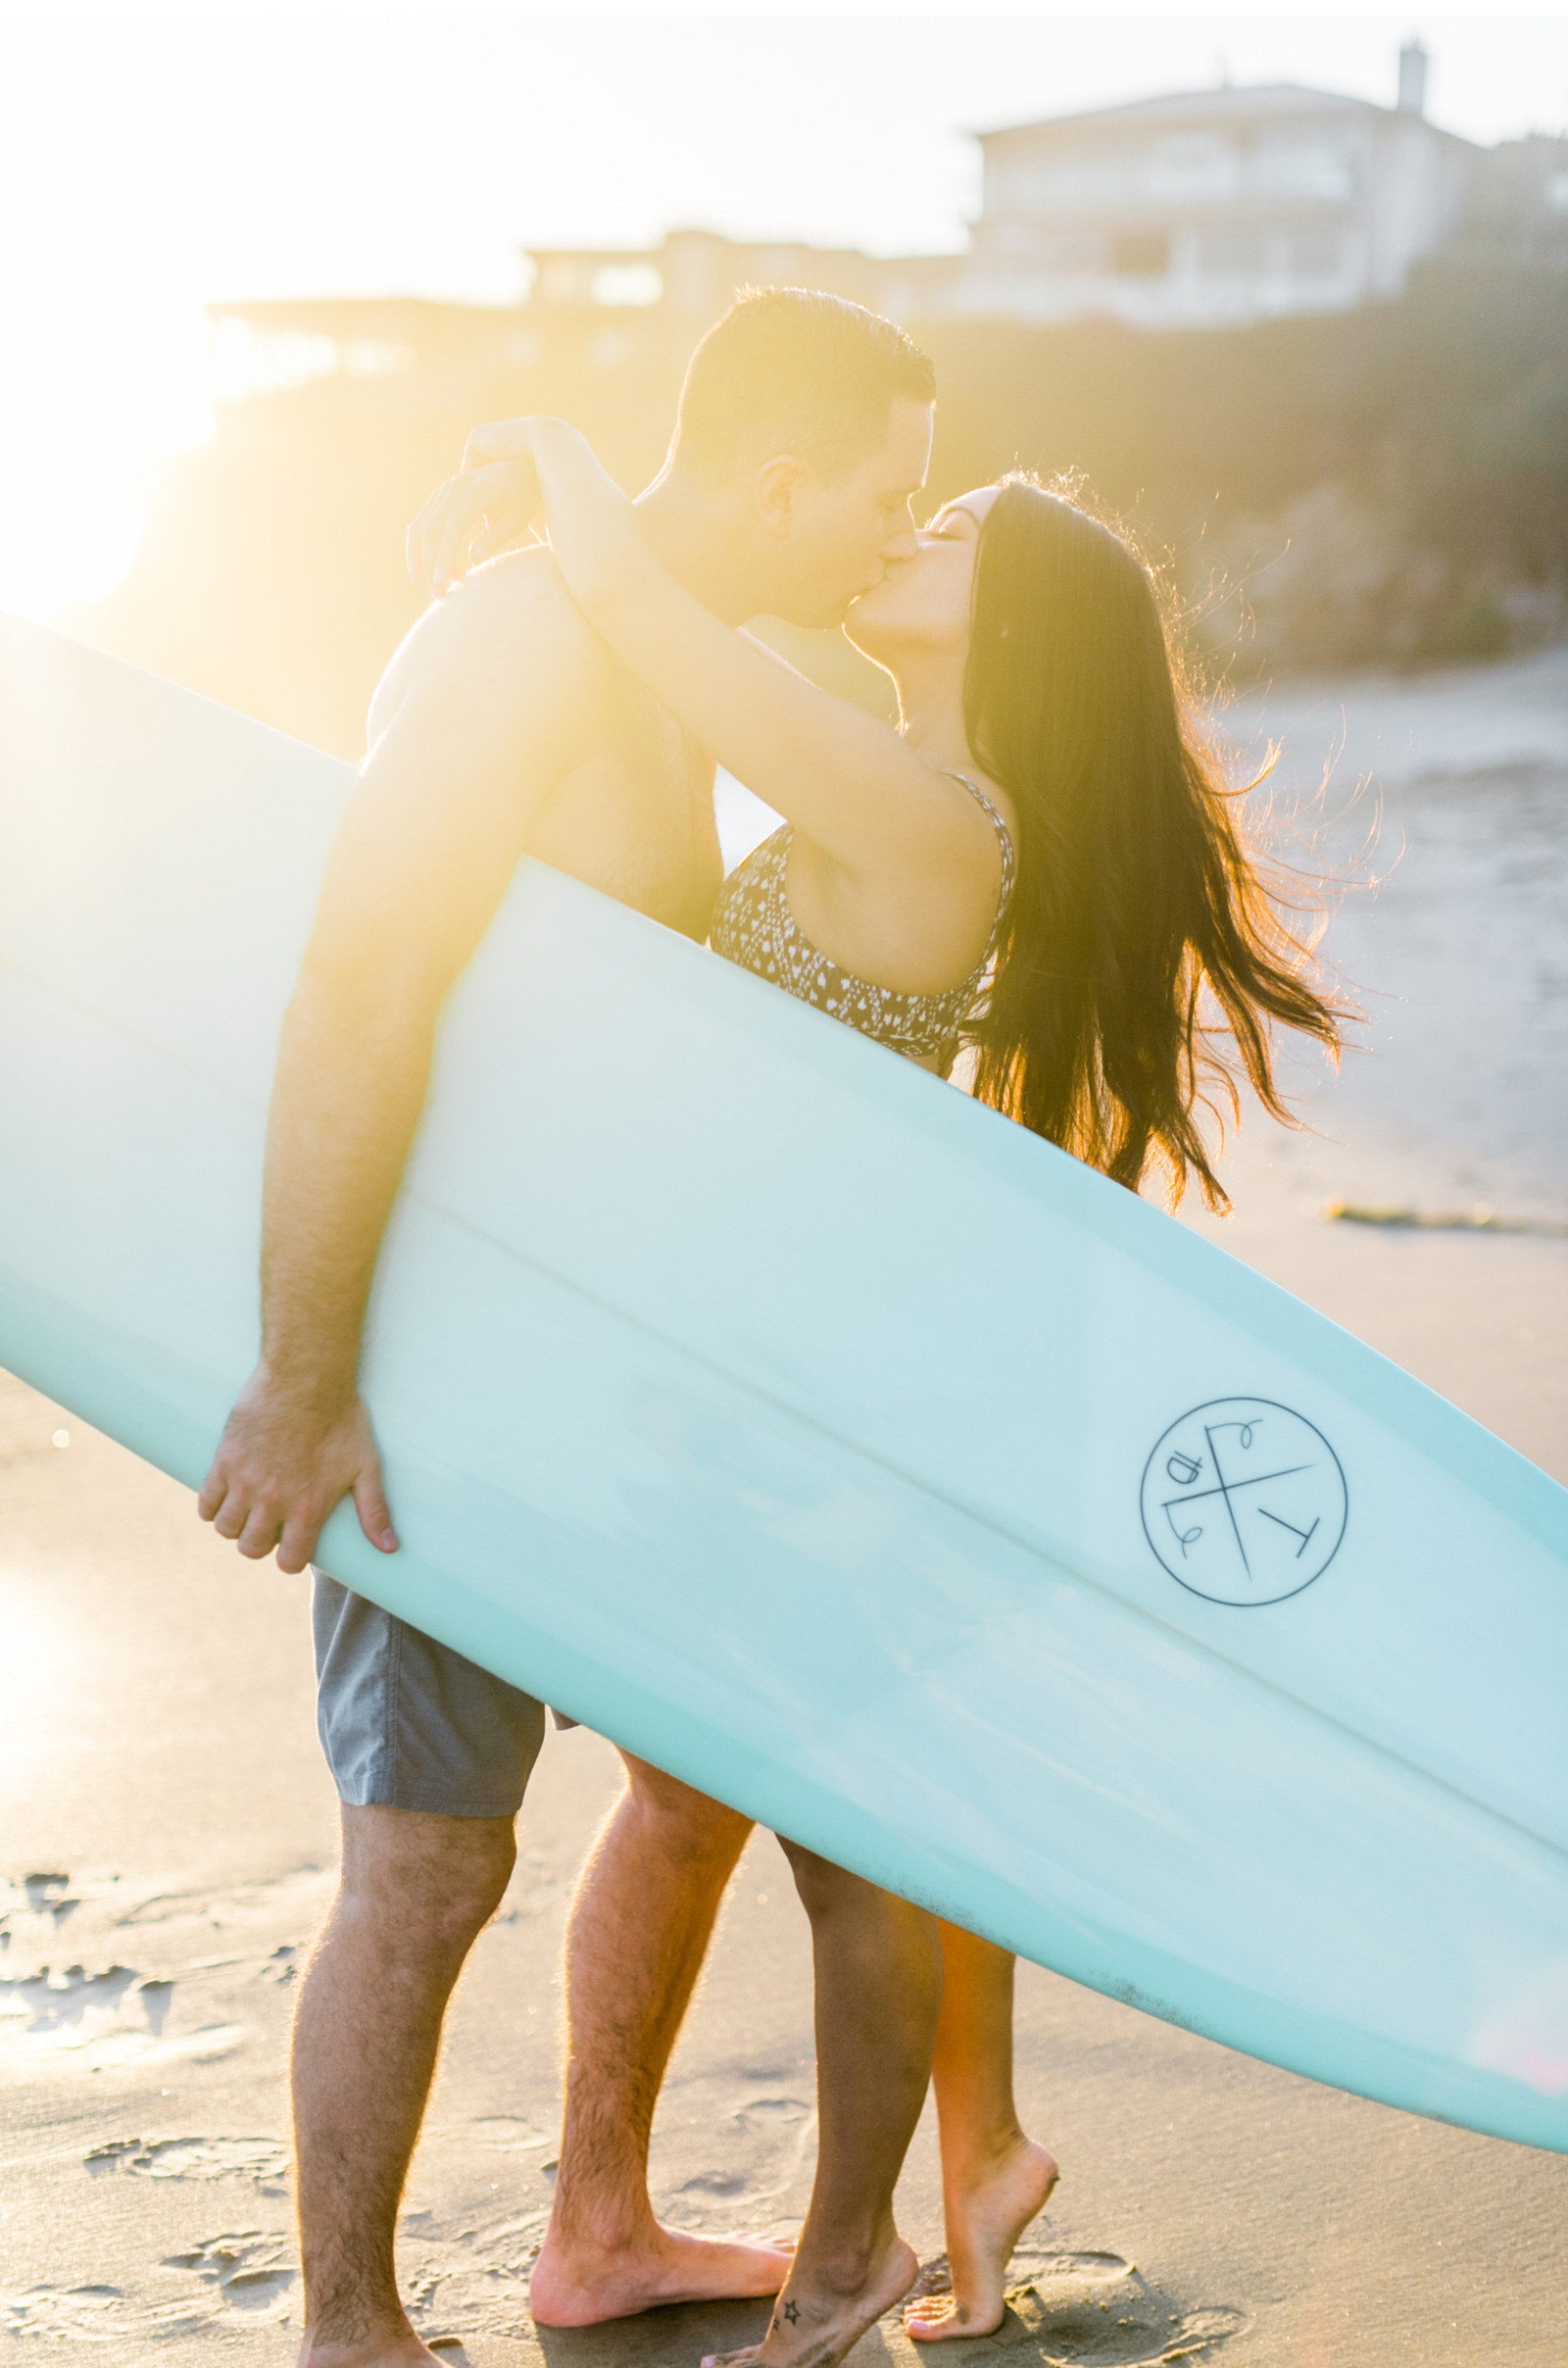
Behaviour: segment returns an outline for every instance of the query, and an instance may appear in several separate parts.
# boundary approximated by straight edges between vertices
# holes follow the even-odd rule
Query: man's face
[[[901,396],[892,401],[887,438],[880,449],[831,484],[812,477],[799,485],[786,543],[780,553],[780,582],[773,606],[788,620],[816,628],[838,625],[852,601],[880,581],[888,559],[911,554],[916,544],[911,503],[924,484],[929,467],[934,425],[933,405]]]

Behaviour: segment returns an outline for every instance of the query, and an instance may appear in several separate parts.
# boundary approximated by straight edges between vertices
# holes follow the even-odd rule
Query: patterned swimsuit
[[[916,1059],[939,1055],[951,1061],[963,1024],[979,1001],[1015,881],[1015,853],[1005,820],[991,800],[966,775],[953,774],[984,810],[999,838],[1003,869],[1001,897],[988,947],[979,964],[958,986],[939,994],[908,994],[866,981],[837,965],[803,937],[789,906],[785,882],[794,826],[785,825],[755,850],[724,882],[714,912],[710,942],[715,952],[900,1054]]]

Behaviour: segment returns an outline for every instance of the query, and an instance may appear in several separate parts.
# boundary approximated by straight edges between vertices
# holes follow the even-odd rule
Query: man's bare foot
[[[706,2356],[703,2368],[836,2368],[858,2341],[906,2293],[918,2272],[918,2260],[910,2247],[895,2235],[859,2286],[846,2294],[803,2276],[797,2266],[783,2290],[762,2343],[732,2353]]]
[[[429,2350],[404,2319],[401,2326],[393,2324],[368,2332],[356,2341],[328,2341],[304,2334],[296,2368],[444,2368],[439,2355]]]
[[[904,2315],[907,2334],[920,2342],[986,2337],[996,2332],[1003,2324],[1006,2269],[1020,2235],[1046,2204],[1058,2179],[1057,2164],[1044,2146],[1021,2138],[1001,2162],[976,2181],[945,2188],[945,2213],[952,2279],[952,2294],[926,2296],[910,2304]]]
[[[663,2305],[693,2301],[768,2296],[778,2293],[790,2271],[794,2248],[788,2244],[749,2239],[715,2240],[651,2225],[645,2238],[614,2246],[564,2240],[550,2230],[532,2271],[529,2299],[532,2316],[542,2326],[563,2328],[593,2325]]]

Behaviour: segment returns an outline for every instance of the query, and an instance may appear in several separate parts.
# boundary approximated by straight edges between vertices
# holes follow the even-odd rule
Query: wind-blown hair
[[[885,443],[895,396],[929,404],[936,395],[933,364],[895,323],[848,300],[810,289],[744,289],[731,309],[706,333],[689,360],[670,457],[710,482],[729,480],[778,455],[792,455],[805,461],[825,483],[835,482]]]
[[[1199,1126],[1200,1111],[1238,1116],[1243,1078],[1273,1116],[1293,1123],[1273,1079],[1271,1029],[1277,1023],[1313,1037],[1337,1059],[1345,1009],[1310,983],[1308,955],[1286,923],[1283,893],[1246,844],[1237,789],[1206,743],[1168,633],[1153,576],[1126,536],[1089,512],[1072,490],[1009,476],[981,525],[964,697],[968,744],[977,764],[1011,794],[1021,822],[1018,874],[986,1008],[966,1033],[977,1050],[975,1095],[1135,1191],[1152,1159],[1165,1170],[1173,1203],[1195,1175],[1211,1209],[1229,1206]]]

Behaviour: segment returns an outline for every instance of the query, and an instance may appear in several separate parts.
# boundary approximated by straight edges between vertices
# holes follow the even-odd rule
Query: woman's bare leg
[[[952,2294],[927,2297],[910,2305],[905,2316],[909,2335],[921,2341],[981,2337],[995,2332],[1004,2317],[1005,2270],[1020,2235],[1047,2202],[1057,2179],[1057,2165],[1045,2147],[1027,2139],[1019,2126],[1012,2086],[1014,1958],[991,1943],[943,1923],[945,1985],[934,2060]]]
[[[927,2092],[942,1982],[942,1957],[937,1919],[797,1847],[784,1845],[812,1926],[819,2115],[818,2160],[810,2206],[794,2260],[762,2344],[720,2358],[762,2368],[835,2368],[854,2344],[909,2289],[919,2264],[894,2225],[893,2192]]]

